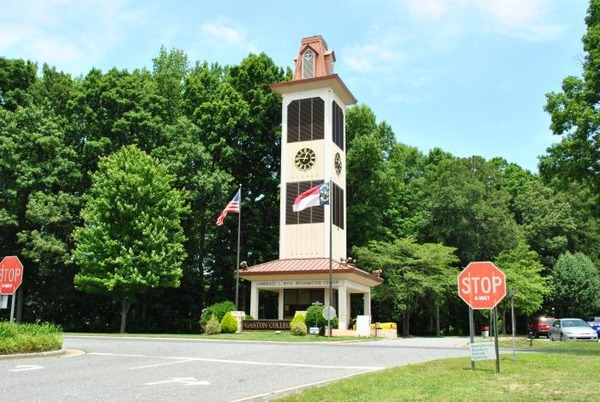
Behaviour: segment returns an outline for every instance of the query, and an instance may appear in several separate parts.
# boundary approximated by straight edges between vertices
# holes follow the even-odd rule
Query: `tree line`
[[[238,65],[226,66],[199,61],[192,64],[183,51],[162,47],[151,69],[92,71],[77,78],[46,65],[23,60],[0,58],[0,254],[19,256],[25,265],[24,283],[17,295],[20,321],[54,321],[68,331],[114,331],[127,325],[128,332],[196,332],[203,307],[234,298],[237,237],[237,220],[229,218],[222,227],[215,226],[215,219],[242,182],[241,258],[252,265],[277,258],[278,245],[281,100],[268,86],[291,78],[291,71],[278,66],[265,54],[250,54]],[[589,29],[583,39],[584,59],[582,77],[566,77],[560,92],[546,94],[546,107],[557,142],[540,159],[538,175],[500,158],[457,157],[438,148],[425,153],[397,139],[403,137],[365,105],[352,106],[346,114],[348,252],[364,270],[381,270],[385,283],[373,290],[373,319],[400,322],[405,334],[464,333],[467,323],[466,307],[457,294],[456,275],[471,261],[492,261],[506,273],[508,287],[515,291],[515,305],[522,329],[528,316],[539,313],[582,316],[600,312],[600,207],[600,151],[598,141],[600,82],[597,66],[600,61],[600,0],[591,0],[585,23]],[[240,308],[248,307],[249,285],[240,283]],[[502,312],[509,311],[507,299],[499,305]],[[477,319],[484,321],[487,313],[482,311]]]

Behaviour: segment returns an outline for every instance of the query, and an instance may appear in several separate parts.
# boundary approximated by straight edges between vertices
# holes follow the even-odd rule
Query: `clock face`
[[[316,159],[315,153],[312,149],[308,148],[302,148],[296,153],[295,160],[295,164],[299,170],[305,171],[311,169],[315,163]]]
[[[339,152],[335,154],[334,163],[334,167],[337,174],[340,175],[342,168],[342,161],[340,153]]]

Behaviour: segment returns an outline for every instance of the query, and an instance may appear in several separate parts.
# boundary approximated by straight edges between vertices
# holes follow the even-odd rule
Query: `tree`
[[[348,233],[348,247],[365,246],[369,241],[380,240],[388,240],[394,237],[392,233],[392,227],[399,222],[397,202],[401,202],[401,194],[398,188],[402,183],[403,178],[400,172],[390,171],[389,158],[396,145],[393,132],[388,124],[384,122],[377,124],[375,116],[371,109],[364,105],[359,105],[348,110],[347,117],[347,213],[351,228]]]
[[[563,136],[560,142],[548,148],[548,155],[543,156],[540,160],[540,172],[545,178],[558,177],[564,184],[572,181],[583,183],[592,188],[596,194],[600,191],[600,139],[597,132],[600,128],[600,72],[598,68],[600,64],[600,0],[590,0],[585,22],[588,30],[582,39],[584,54],[582,77],[569,76],[563,80],[561,92],[546,94],[547,102],[544,109],[551,115],[551,127],[553,134]]]
[[[551,188],[543,185],[540,180],[532,181],[525,192],[518,194],[513,200],[514,211],[520,217],[517,222],[522,230],[525,239],[532,249],[538,253],[546,267],[551,267],[561,253],[571,249],[575,237],[576,227],[571,205],[568,200],[566,194],[557,192]]]
[[[34,85],[36,81],[37,65],[30,61],[26,61],[19,59],[12,60],[0,57],[0,107],[5,108],[14,112],[18,106],[29,106],[33,100],[29,91],[30,87]]]
[[[121,303],[121,332],[125,332],[127,311],[136,296],[161,287],[179,287],[182,270],[182,262],[185,257],[183,232],[180,221],[187,208],[184,204],[184,193],[169,186],[173,178],[162,165],[135,146],[126,146],[113,155],[100,159],[97,172],[92,175],[92,186],[87,196],[87,202],[81,213],[85,224],[74,231],[76,247],[73,257],[82,270],[74,276],[75,287],[87,293],[109,294]]]
[[[455,249],[438,244],[418,244],[412,239],[397,239],[392,242],[370,242],[367,246],[354,248],[353,252],[364,268],[371,271],[381,269],[385,282],[374,289],[374,299],[379,306],[379,314],[384,314],[385,318],[398,320],[403,323],[403,334],[408,335],[410,331],[409,326],[411,313],[421,309],[423,315],[428,317],[437,316],[438,310],[447,300],[449,296],[449,290],[455,288],[458,271],[456,266],[458,260],[455,254]]]
[[[516,248],[501,252],[495,261],[495,265],[504,272],[506,279],[506,289],[514,289],[514,307],[524,315],[531,315],[540,309],[545,298],[550,292],[550,277],[546,276],[542,276],[544,266],[540,263],[538,254],[534,251],[530,249],[526,243],[521,242]],[[510,309],[510,302],[508,296],[499,304],[499,308],[503,313]]]
[[[496,165],[502,179],[501,184],[502,188],[510,195],[509,208],[512,212],[515,220],[522,232],[525,240],[533,251],[537,252],[540,260],[548,270],[552,267],[560,254],[576,247],[577,227],[574,210],[572,203],[573,198],[563,191],[559,191],[543,183],[538,175],[535,175],[512,163],[507,163],[504,159],[496,158],[491,161]]]
[[[550,305],[554,307],[559,317],[573,316],[576,317],[582,317],[593,314],[600,308],[600,275],[597,268],[585,254],[579,252],[575,253],[566,252],[559,257],[552,271],[552,292],[550,300]]]
[[[587,26],[586,34],[582,38],[584,54],[581,77],[569,76],[563,80],[561,91],[547,94],[545,109],[551,116],[551,129],[554,134],[561,137],[560,141],[547,149],[547,154],[540,158],[539,168],[542,179],[547,183],[558,189],[565,190],[577,199],[578,207],[584,207],[576,211],[581,219],[577,235],[579,242],[578,250],[583,250],[595,261],[600,261],[600,251],[598,247],[600,236],[600,208],[598,208],[598,195],[600,191],[600,100],[600,12],[600,0],[590,0],[585,22]],[[586,199],[581,198],[581,193],[586,194]]]
[[[490,260],[496,257],[501,251],[514,248],[518,243],[521,234],[512,214],[508,208],[510,196],[500,188],[500,177],[493,163],[486,162],[482,157],[441,159],[437,165],[428,165],[420,189],[421,198],[426,205],[423,211],[424,216],[419,238],[423,242],[439,243],[456,248],[463,267],[472,261]]]

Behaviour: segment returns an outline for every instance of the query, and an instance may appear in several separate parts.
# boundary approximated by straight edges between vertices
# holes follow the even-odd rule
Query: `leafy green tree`
[[[402,182],[402,178],[398,172],[390,172],[388,160],[396,144],[393,132],[388,124],[384,122],[377,124],[374,112],[365,105],[359,105],[347,110],[347,209],[348,221],[353,223],[349,225],[348,240],[348,247],[363,246],[372,240],[386,240],[392,237],[393,226],[397,223],[397,204],[401,199],[402,195],[398,188]]]
[[[584,254],[579,252],[575,253],[566,252],[559,257],[552,271],[552,292],[550,300],[550,305],[554,307],[557,314],[561,317],[571,316],[578,317],[594,314],[600,307],[600,275],[597,268],[590,259]]]
[[[587,30],[582,39],[584,53],[581,77],[569,76],[562,81],[562,91],[547,94],[545,109],[551,116],[551,129],[554,134],[561,137],[560,141],[547,149],[547,154],[540,158],[539,169],[544,182],[566,192],[577,201],[578,228],[576,249],[584,252],[596,262],[600,261],[599,239],[600,213],[598,198],[600,190],[600,137],[597,133],[600,129],[600,75],[598,67],[600,63],[600,0],[590,0],[585,21]],[[581,193],[585,194],[586,199],[581,198]]]
[[[425,215],[425,205],[419,196],[427,161],[426,157],[416,148],[398,142],[391,150],[386,167],[385,179],[390,183],[388,198],[388,207],[385,211],[384,221],[391,233],[391,237],[417,238]]]
[[[180,221],[187,210],[182,192],[171,188],[172,177],[163,166],[135,146],[126,146],[115,154],[102,159],[99,163],[97,172],[92,175],[92,183],[87,202],[81,213],[85,225],[76,229],[74,233],[76,248],[73,255],[81,270],[74,278],[76,288],[85,292],[109,295],[121,302],[121,332],[125,332],[127,311],[137,296],[161,287],[179,287],[182,270],[181,265],[185,257],[183,232]]]
[[[600,62],[600,0],[590,0],[586,18],[587,32],[582,38],[584,54],[582,77],[569,76],[563,80],[561,92],[546,94],[547,100],[545,110],[551,115],[551,128],[554,134],[562,136],[561,141],[548,149],[548,155],[543,156],[540,160],[540,171],[543,176],[560,178],[565,183],[572,181],[583,183],[592,188],[596,194],[600,191],[600,139],[597,133],[600,128],[600,73],[598,69]]]
[[[428,165],[420,189],[420,196],[425,204],[423,222],[421,227],[419,239],[424,242],[439,242],[455,248],[463,266],[472,261],[491,260],[503,250],[514,248],[522,235],[509,209],[509,194],[500,188],[500,177],[493,163],[489,163],[480,157],[469,158],[441,159],[438,165]]]
[[[26,107],[32,104],[33,100],[29,89],[37,82],[37,65],[30,61],[26,61],[19,59],[12,60],[0,57],[0,107],[4,108],[11,111],[16,111],[18,106]]]
[[[501,252],[494,262],[499,269],[504,272],[506,279],[506,288],[514,290],[514,307],[521,313],[528,316],[539,310],[545,298],[550,292],[550,277],[543,275],[544,267],[539,260],[538,254],[534,251],[530,249],[526,243],[521,242],[516,248]],[[508,296],[499,304],[499,309],[505,313],[510,307],[510,301]],[[506,322],[505,318],[502,322]]]
[[[264,226],[273,227],[278,224],[277,215],[271,212],[278,209],[279,162],[281,101],[269,87],[271,83],[283,81],[285,77],[282,71],[265,54],[248,56],[239,66],[223,67],[217,65],[197,64],[186,79],[185,106],[189,119],[198,129],[200,140],[214,162],[213,171],[228,172],[221,175],[222,180],[211,200],[212,217],[204,223],[210,225],[205,250],[210,250],[202,260],[207,304],[224,297],[231,297],[235,284],[237,230],[226,221],[224,227],[215,228],[214,222],[218,213],[229,200],[238,184],[243,184],[242,200],[243,220],[240,248],[240,257],[245,260],[251,249],[252,261],[261,261],[276,258],[277,242],[277,231],[270,231],[265,235]],[[244,292],[241,288],[242,303]]]
[[[541,254],[542,261],[546,267],[552,267],[559,255],[572,247],[577,229],[571,205],[564,193],[555,192],[552,188],[543,185],[539,180],[531,182],[526,191],[519,194],[513,199],[513,207],[518,218],[517,222],[520,226],[525,238],[531,249]]]
[[[173,124],[182,113],[184,98],[184,85],[189,66],[188,57],[183,51],[174,49],[168,52],[163,45],[160,49],[159,56],[153,59],[153,70],[152,74],[157,87],[157,97],[161,102],[163,107],[161,113],[166,123]]]
[[[185,117],[180,117],[176,123],[165,128],[166,145],[154,149],[152,154],[167,165],[169,172],[175,176],[173,184],[176,188],[185,188],[188,202],[192,213],[185,216],[182,223],[186,239],[185,245],[187,259],[183,266],[183,276],[181,280],[181,287],[176,290],[167,290],[160,300],[171,305],[169,311],[176,317],[187,316],[195,322],[207,302],[205,298],[205,274],[207,270],[206,261],[213,261],[213,242],[218,241],[212,234],[216,217],[215,213],[225,205],[220,197],[223,191],[223,184],[231,180],[231,176],[220,169],[202,142],[198,127]]]
[[[19,255],[27,268],[24,286],[18,290],[17,318],[29,320],[39,319],[56,322],[68,329],[65,300],[72,289],[72,270],[69,266],[72,243],[72,230],[79,222],[78,216],[80,201],[78,192],[81,175],[75,151],[68,143],[64,135],[65,120],[46,107],[32,105],[18,108],[13,112],[0,107],[0,152],[3,156],[0,161],[0,243],[5,254]],[[71,306],[79,306],[78,302],[71,302]]]
[[[385,282],[374,289],[374,294],[373,298],[379,306],[379,314],[384,314],[380,319],[392,319],[403,323],[403,334],[408,336],[410,332],[409,325],[412,312],[419,311],[429,317],[437,315],[439,309],[447,300],[450,295],[450,290],[456,287],[457,264],[458,260],[455,254],[455,249],[438,244],[419,244],[410,239],[397,239],[392,242],[370,242],[367,246],[354,248],[353,252],[364,268],[371,271],[380,269]]]

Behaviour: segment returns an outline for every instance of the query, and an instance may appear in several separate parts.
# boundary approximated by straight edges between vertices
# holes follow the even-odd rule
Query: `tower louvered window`
[[[336,145],[342,150],[344,150],[344,115],[341,107],[334,101],[332,101],[332,128],[333,140]]]
[[[287,143],[303,141],[319,140],[324,139],[324,101],[319,97],[303,99],[293,101],[288,105],[287,116]]]

